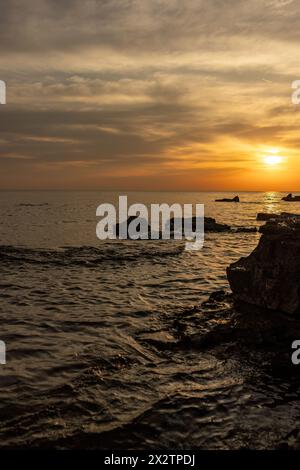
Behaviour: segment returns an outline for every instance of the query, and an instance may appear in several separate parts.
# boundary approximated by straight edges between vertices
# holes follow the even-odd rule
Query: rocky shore
[[[262,236],[256,249],[246,258],[242,258],[228,267],[227,274],[232,292],[218,291],[211,294],[207,301],[169,316],[164,329],[139,334],[136,339],[142,344],[162,353],[180,354],[187,358],[196,351],[202,357],[208,354],[223,361],[223,375],[230,369],[233,378],[236,373],[243,377],[244,385],[253,391],[258,401],[256,406],[252,396],[250,408],[243,407],[247,424],[238,420],[234,423],[234,431],[228,434],[221,445],[231,449],[251,448],[274,449],[300,449],[300,431],[297,420],[299,416],[298,403],[300,384],[300,366],[295,365],[292,360],[294,340],[300,339],[300,323],[298,315],[300,311],[300,225],[298,217],[288,216],[271,218],[261,229]],[[134,424],[134,431],[139,430],[139,435],[145,435],[153,423],[154,416],[150,413],[138,418]],[[118,432],[107,433],[105,437],[105,445],[110,446],[112,442],[123,443]],[[132,427],[127,427],[125,436],[132,435],[133,431]],[[258,390],[262,399],[262,404],[257,396]],[[279,392],[270,394],[270,388]],[[255,432],[255,418],[257,423]]]
[[[291,345],[295,338],[300,338],[300,323],[296,318],[287,316],[279,312],[275,315],[268,310],[259,308],[235,301],[233,294],[223,291],[216,291],[201,305],[186,309],[164,318],[164,329],[159,329],[154,325],[152,331],[137,332],[135,340],[148,351],[163,357],[167,356],[170,363],[175,356],[179,360],[186,358],[186,368],[188,368],[188,358],[196,353],[201,357],[215,358],[223,364],[220,374],[229,374],[233,381],[237,371],[250,391],[260,386],[262,395],[273,384],[284,384],[287,393],[280,394],[268,403],[267,392],[265,403],[256,407],[258,416],[262,405],[265,414],[270,406],[270,421],[263,414],[263,420],[256,431],[249,427],[249,415],[245,426],[246,436],[236,420],[233,429],[230,433],[225,432],[226,420],[220,419],[218,433],[223,437],[223,441],[218,440],[214,448],[221,449],[300,449],[300,431],[297,421],[292,418],[298,414],[293,404],[298,398],[298,391],[300,384],[300,368],[291,363]],[[159,419],[159,432],[163,434],[172,433],[168,419],[169,411],[177,428],[180,421],[176,411],[182,416],[182,412],[176,400],[184,399],[180,395],[160,400],[129,423],[120,425],[102,432],[85,431],[74,435],[49,439],[40,439],[33,444],[33,448],[84,449],[98,449],[101,442],[101,449],[124,449],[132,448],[147,449],[166,448],[166,444],[158,444],[159,434],[153,437],[153,430],[157,428]],[[205,402],[210,400],[206,390],[201,402],[196,394],[195,402],[189,397],[185,406],[190,414],[189,420],[191,425],[196,422],[198,416],[206,416]],[[284,413],[289,409],[293,416],[286,418],[281,428],[272,430],[273,408]],[[124,360],[115,367],[119,374],[133,366]],[[227,410],[226,405],[219,404],[223,413]],[[255,410],[255,403],[251,400],[251,411]],[[200,448],[193,442],[191,448]],[[242,409],[247,414],[247,409]]]
[[[297,217],[287,217],[269,221],[262,229],[263,234],[256,249],[246,258],[242,258],[228,267],[227,272],[228,279],[232,292],[218,291],[211,294],[208,300],[199,305],[184,310],[174,318],[168,330],[146,335],[142,339],[159,349],[170,348],[194,348],[204,351],[212,350],[225,359],[229,357],[237,357],[254,370],[263,372],[280,377],[300,377],[300,368],[295,367],[291,360],[292,351],[291,346],[295,339],[300,339],[300,250],[300,222]],[[300,447],[300,430],[298,432]]]
[[[268,221],[260,230],[263,234],[256,249],[248,256],[230,265],[227,270],[227,277],[235,300],[242,301],[261,307],[294,315],[300,315],[300,217],[281,217]]]
[[[122,333],[121,347],[110,349],[109,340],[101,344],[101,333],[91,340],[92,354],[80,362],[80,355],[76,356],[76,373],[69,376],[68,383],[50,389],[37,408],[35,403],[19,413],[17,423],[4,420],[3,427],[5,435],[1,448],[68,449],[140,449],[151,450],[176,448],[203,449],[300,449],[299,417],[300,367],[292,362],[293,342],[300,338],[300,322],[297,313],[299,298],[299,225],[297,217],[270,218],[261,228],[262,235],[258,246],[253,253],[230,266],[227,271],[232,293],[222,290],[212,293],[206,302],[189,307],[172,303],[173,307],[157,311],[137,312],[130,319],[130,330],[119,328]],[[54,254],[35,253],[33,272],[47,261],[46,269],[49,270],[49,258]],[[91,260],[99,261],[99,253],[95,251],[85,272],[100,272],[98,264],[92,267]],[[64,268],[65,256],[57,269],[60,254],[55,252],[54,265],[55,273]],[[217,221],[207,218],[205,222],[214,229]],[[120,265],[119,251],[118,257],[114,254],[116,272]],[[98,309],[92,329],[99,323]],[[79,261],[77,252],[72,249],[75,263]],[[84,248],[82,257],[86,260],[89,250]],[[103,396],[111,398],[105,408]],[[12,252],[13,260],[21,253]],[[118,418],[111,419],[112,409]]]
[[[270,310],[237,301],[232,293],[222,291],[218,291],[211,294],[210,298],[199,306],[185,311],[173,322],[172,329],[177,340],[177,346],[196,348],[202,351],[212,350],[224,359],[236,357],[257,371],[263,372],[280,377],[293,376],[299,377],[300,369],[293,365],[291,358],[292,351],[291,346],[296,337],[300,339],[300,320],[294,317],[289,317],[278,311],[275,316]]]

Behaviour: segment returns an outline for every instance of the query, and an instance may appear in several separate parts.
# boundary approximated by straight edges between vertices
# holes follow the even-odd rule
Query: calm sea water
[[[60,438],[73,436],[78,445],[91,433],[99,439],[99,448],[107,432],[116,432],[120,436],[125,425],[134,432],[134,422],[146,415],[152,417],[139,447],[189,448],[191,444],[203,448],[225,448],[261,445],[256,436],[256,414],[258,409],[266,410],[267,431],[281,418],[276,406],[264,408],[266,399],[275,404],[281,389],[273,386],[266,390],[252,388],[251,394],[243,369],[230,361],[226,364],[213,355],[190,351],[185,353],[172,351],[168,346],[167,325],[177,312],[205,300],[210,292],[228,287],[224,270],[229,263],[250,253],[259,240],[259,234],[230,233],[206,234],[203,251],[185,252],[181,241],[99,241],[96,237],[96,207],[103,202],[116,203],[119,194],[98,192],[45,192],[0,192],[0,261],[1,269],[0,288],[1,328],[0,339],[7,343],[7,364],[0,366],[0,446],[35,446],[47,442],[54,447]],[[215,198],[230,197],[225,193],[128,193],[128,203],[205,203],[205,214],[232,226],[256,226],[256,213],[285,211],[300,213],[300,204],[282,202],[280,193],[240,193],[241,204],[217,204]],[[248,413],[240,439],[233,445],[230,437],[235,431],[240,410],[246,406]],[[150,332],[160,334],[165,347],[157,348],[144,338]],[[288,429],[288,422],[282,421],[282,434]]]

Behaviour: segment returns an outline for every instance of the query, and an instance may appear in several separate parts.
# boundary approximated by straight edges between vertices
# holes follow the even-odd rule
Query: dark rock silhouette
[[[300,220],[299,218],[286,218],[282,219],[278,219],[273,220],[273,219],[269,220],[266,224],[260,227],[259,232],[265,234],[281,234],[288,233],[291,231],[291,227],[295,227],[294,228],[296,231],[298,226],[299,226]]]
[[[240,202],[239,196],[235,196],[234,198],[230,199],[231,198],[216,199],[215,202]]]
[[[255,233],[259,230],[255,227],[235,227],[233,228],[227,224],[219,223],[214,218],[210,217],[204,217],[204,231],[214,233],[222,232],[243,233]],[[171,225],[170,226],[170,231],[173,232],[174,230],[174,218],[171,218],[167,226]],[[192,230],[195,231],[196,229],[196,217],[192,217]],[[182,226],[183,228],[183,223]]]
[[[283,201],[292,202],[300,202],[300,196],[295,196],[293,197],[292,193],[289,193],[288,195],[282,198]]]
[[[275,214],[269,213],[258,213],[256,219],[259,221],[266,221],[273,220],[278,220],[282,219],[283,220],[287,218],[300,218],[300,214],[294,214],[286,212],[281,212],[280,214],[274,213]]]
[[[204,217],[204,230],[207,232],[228,232],[232,229],[229,225],[225,224],[217,223],[215,219],[210,217]],[[144,222],[146,221],[137,216],[131,216],[122,224],[126,224],[125,227],[127,226],[127,236],[129,240],[130,238],[128,231],[128,227],[130,223],[134,220],[138,222]],[[175,237],[174,236],[174,223],[175,219],[171,218],[166,225],[165,230],[166,232],[169,226],[170,234],[171,238]],[[114,230],[117,237],[119,237],[120,229],[121,224],[117,223]],[[192,217],[192,230],[196,232],[196,217]],[[151,239],[151,227],[152,226],[148,225],[148,238]],[[159,235],[159,239],[162,239],[162,233],[160,230]],[[182,219],[182,231],[184,228],[184,219]]]
[[[298,318],[292,317],[287,321],[286,315],[280,312],[275,315],[270,314],[270,310],[235,301],[232,295],[223,291],[218,291],[211,294],[208,300],[199,305],[184,312],[174,321],[172,330],[182,346],[207,351],[212,350],[225,360],[229,357],[239,360],[250,368],[254,366],[256,370],[265,370],[269,376],[271,374],[277,377],[286,377],[290,378],[294,375],[298,377],[299,373],[291,361],[291,345],[295,339],[300,337],[300,323]]]
[[[235,300],[246,302],[250,304],[295,315],[300,314],[300,221],[296,218],[287,218],[284,220],[271,220],[260,230],[263,234],[257,247],[247,258],[242,258],[238,261],[230,265],[227,269],[227,277]]]
[[[230,231],[230,226],[226,224],[217,223],[215,219],[210,217],[205,217],[204,220],[204,230],[207,232],[223,232]]]
[[[300,214],[295,214],[286,212],[282,212],[281,215],[281,217],[288,218],[300,218]]]
[[[215,219],[210,217],[204,217],[204,228],[205,232],[228,232],[232,229],[229,225],[225,224],[217,223]],[[171,218],[168,224],[170,227],[170,232],[174,231],[175,218]],[[195,231],[196,229],[196,217],[192,217],[192,230]],[[182,219],[182,229],[184,225],[184,222]]]
[[[227,224],[220,223],[216,222],[216,219],[211,217],[204,217],[204,232],[217,233],[227,232],[238,233],[255,233],[259,230],[255,227],[235,227],[233,228]],[[164,229],[165,233],[166,232],[170,231],[170,239],[174,238],[175,220],[176,220],[173,216],[167,223]],[[124,226],[127,227],[127,236],[129,240],[130,238],[128,231],[128,227],[131,222],[135,220],[145,226],[145,220],[137,216],[129,216],[126,222],[123,222]],[[117,223],[114,229],[115,237],[119,237],[120,229],[121,224]],[[196,217],[192,217],[192,229],[194,233],[196,230]],[[147,224],[147,229],[145,233],[148,233],[148,239],[151,239],[151,226]],[[159,240],[163,238],[163,232],[159,231],[158,236]],[[184,231],[184,219],[182,219],[182,234]]]
[[[269,220],[281,218],[281,216],[280,214],[264,213],[258,213],[256,219],[258,221],[269,221]]]

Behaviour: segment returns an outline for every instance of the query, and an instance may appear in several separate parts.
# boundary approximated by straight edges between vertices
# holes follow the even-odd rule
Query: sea
[[[206,300],[211,293],[222,289],[229,290],[225,267],[243,256],[247,256],[258,245],[260,233],[205,233],[204,248],[198,251],[186,251],[181,240],[99,240],[96,235],[96,208],[103,203],[117,204],[119,195],[128,195],[128,203],[204,204],[206,216],[235,227],[259,227],[256,217],[258,212],[279,213],[283,211],[300,214],[300,203],[282,202],[283,193],[269,192],[239,192],[240,203],[215,203],[216,198],[233,197],[236,193],[212,192],[127,192],[77,191],[1,191],[0,196],[0,340],[6,344],[6,365],[0,363],[0,448],[77,448],[188,449],[223,449],[272,447],[274,439],[261,440],[261,433],[284,435],[288,432],[292,421],[300,417],[300,406],[293,400],[284,400],[289,389],[288,383],[266,380],[258,383],[250,379],[245,367],[229,357],[220,359],[213,351],[182,350],[172,347],[171,321],[177,314]],[[152,334],[160,341],[150,341]]]

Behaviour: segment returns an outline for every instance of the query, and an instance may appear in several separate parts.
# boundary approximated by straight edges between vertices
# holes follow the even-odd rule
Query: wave
[[[129,240],[129,243],[116,243],[108,245],[104,244],[100,247],[86,246],[81,246],[77,247],[71,246],[61,247],[57,249],[50,249],[34,248],[6,245],[0,245],[0,263],[31,264],[52,264],[58,266],[67,266],[71,265],[84,266],[93,266],[107,262],[133,262],[143,258],[161,258],[180,255],[184,250],[184,243],[176,243],[176,247],[172,241],[172,247],[164,245],[144,244],[131,244]]]
[[[48,203],[20,203],[16,205],[19,207],[40,207],[47,206],[50,204]]]

